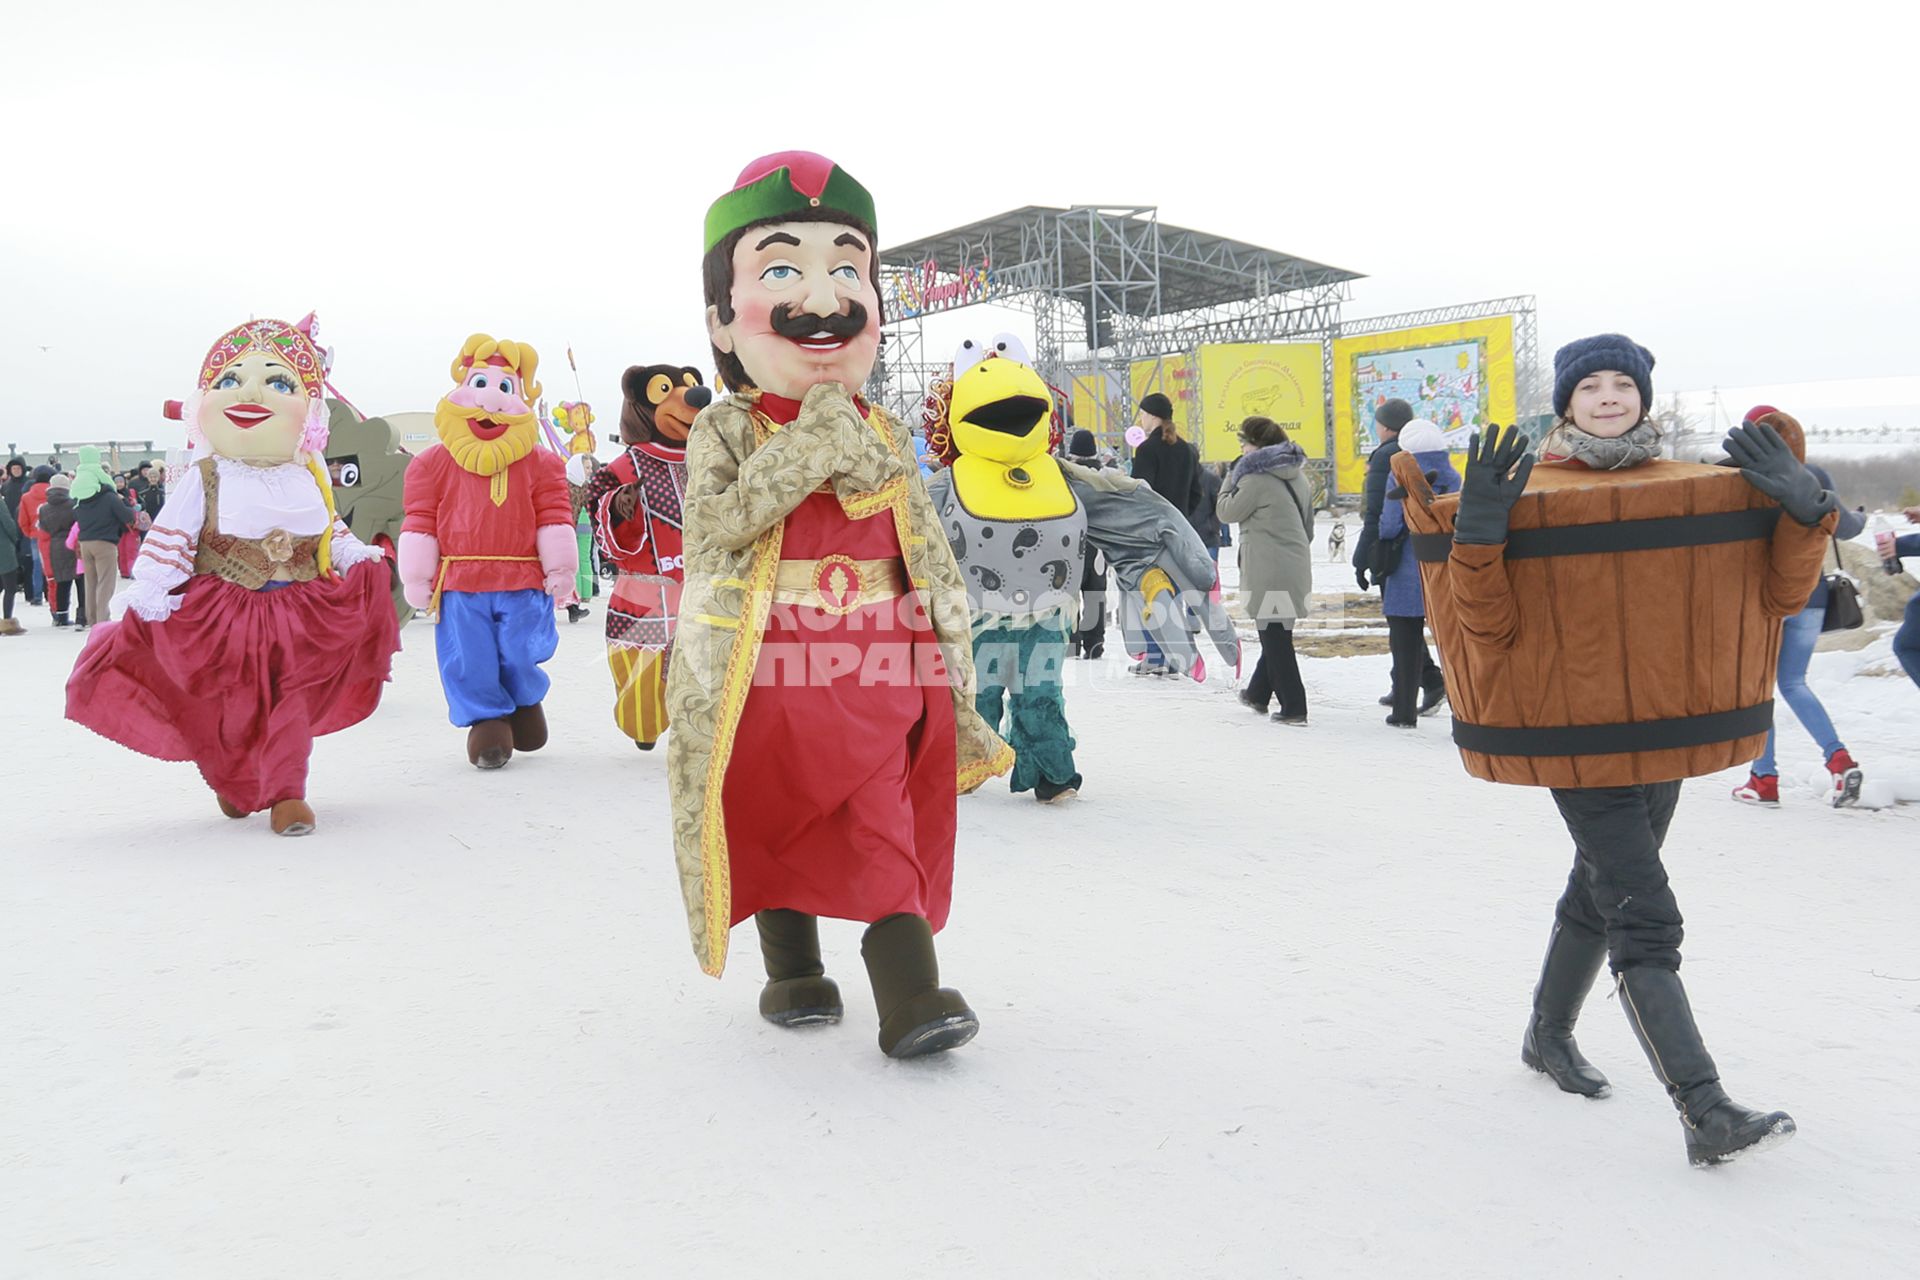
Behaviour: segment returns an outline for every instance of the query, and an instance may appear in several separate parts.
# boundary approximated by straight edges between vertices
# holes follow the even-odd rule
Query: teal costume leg
[[[976,710],[990,729],[997,733],[1002,732],[1006,690],[1019,665],[1018,639],[1004,626],[995,626],[976,634],[972,640],[976,678]]]
[[[974,643],[978,695],[976,704],[989,726],[1002,731],[1002,695],[1006,694],[1005,737],[1017,754],[1009,785],[1014,793],[1031,791],[1040,780],[1062,785],[1077,779],[1072,751],[1075,745],[1065,715],[1062,682],[1071,618],[1060,618],[1051,625],[994,626],[976,636]]]

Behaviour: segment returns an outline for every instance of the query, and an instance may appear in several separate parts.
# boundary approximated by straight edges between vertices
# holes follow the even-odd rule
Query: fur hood
[[[1233,477],[1250,474],[1269,472],[1281,473],[1304,466],[1306,456],[1301,446],[1295,442],[1289,441],[1284,443],[1262,447],[1242,457],[1233,467]],[[1289,478],[1283,474],[1279,478]]]

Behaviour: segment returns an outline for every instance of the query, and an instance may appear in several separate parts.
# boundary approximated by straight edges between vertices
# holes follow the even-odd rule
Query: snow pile
[[[720,983],[696,972],[667,843],[662,753],[638,754],[612,727],[597,615],[562,632],[549,748],[493,775],[471,769],[444,712],[426,626],[409,626],[387,702],[369,724],[321,742],[312,770],[318,834],[293,842],[221,817],[189,768],[139,759],[61,720],[61,684],[80,643],[28,610],[29,636],[0,642],[12,819],[0,868],[0,1115],[0,1274],[10,1278],[619,1277],[704,1274],[1152,1277],[1536,1275],[1617,1276],[1902,1274],[1920,1252],[1920,1097],[1911,1086],[1920,1026],[1920,806],[1836,813],[1796,793],[1777,811],[1736,805],[1730,775],[1688,785],[1667,849],[1688,926],[1686,977],[1708,1042],[1736,1098],[1796,1114],[1801,1136],[1780,1150],[1711,1174],[1688,1169],[1675,1116],[1604,986],[1587,1002],[1580,1043],[1616,1086],[1600,1103],[1563,1096],[1517,1062],[1527,1003],[1571,849],[1547,794],[1467,779],[1438,716],[1405,733],[1382,726],[1385,656],[1304,661],[1313,724],[1288,730],[1244,710],[1224,674],[1206,684],[1128,677],[1123,656],[1074,665],[1068,699],[1086,792],[1053,809],[994,784],[961,802],[958,886],[942,969],[982,1015],[980,1039],[944,1060],[893,1064],[879,1055],[854,924],[824,924],[828,964],[847,996],[846,1024],[797,1034],[761,1022],[751,928]],[[1872,784],[1906,789],[1920,760],[1920,692],[1904,681],[1849,676],[1856,655],[1820,654],[1814,674]],[[1788,721],[1781,752],[1797,776],[1812,750]]]

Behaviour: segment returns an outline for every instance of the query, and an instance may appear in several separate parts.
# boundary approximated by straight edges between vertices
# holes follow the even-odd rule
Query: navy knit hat
[[[1374,419],[1377,424],[1384,429],[1398,432],[1414,419],[1414,412],[1409,403],[1402,399],[1395,398],[1385,401],[1375,410]]]
[[[1167,396],[1161,393],[1155,392],[1142,397],[1138,407],[1142,412],[1164,421],[1170,421],[1174,415],[1171,403]]]
[[[1621,334],[1601,334],[1570,342],[1556,351],[1554,358],[1553,408],[1556,415],[1565,418],[1574,389],[1582,379],[1594,373],[1606,370],[1619,371],[1632,377],[1640,392],[1643,412],[1651,412],[1653,398],[1651,374],[1656,359],[1649,350]]]

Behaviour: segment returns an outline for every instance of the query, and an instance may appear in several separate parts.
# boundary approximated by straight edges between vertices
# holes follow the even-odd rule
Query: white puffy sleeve
[[[130,581],[111,601],[111,610],[117,617],[132,612],[151,622],[165,621],[180,605],[183,598],[172,593],[193,575],[199,535],[205,521],[205,487],[197,471],[187,470],[168,497],[141,546]]]
[[[379,548],[364,543],[349,531],[343,521],[336,515],[333,520],[330,555],[333,572],[342,574],[359,564],[370,561],[383,560],[386,554]]]

